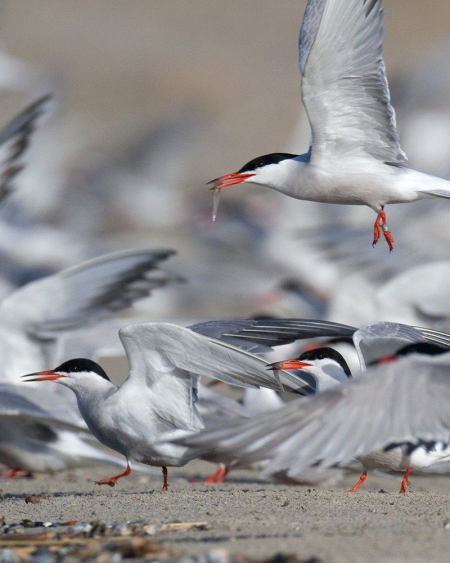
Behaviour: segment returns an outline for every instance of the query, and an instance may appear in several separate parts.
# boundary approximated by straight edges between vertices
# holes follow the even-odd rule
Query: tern
[[[385,207],[389,203],[406,203],[433,197],[450,198],[450,182],[408,168],[407,157],[401,148],[385,70],[382,42],[384,34],[382,0],[308,0],[299,39],[299,65],[302,77],[302,97],[312,130],[312,141],[308,152],[304,154],[274,153],[252,159],[235,173],[224,175],[211,182],[215,198],[213,220],[216,215],[220,190],[225,187],[245,183],[262,185],[298,199],[328,203],[370,206],[377,214],[374,228],[373,245],[377,244],[382,232],[391,252],[394,247],[393,237],[387,225]]]
[[[404,359],[370,369],[365,377],[356,378],[310,398],[291,402],[268,417],[261,417],[242,423],[232,423],[226,428],[178,439],[177,443],[197,450],[197,456],[207,457],[208,453],[220,451],[223,461],[228,463],[249,464],[265,460],[264,474],[268,475],[284,471],[294,477],[305,467],[315,466],[319,469],[350,463],[354,459],[358,459],[367,467],[381,467],[385,469],[406,470],[400,492],[405,492],[410,468],[423,468],[450,459],[450,448],[443,446],[450,441],[450,419],[448,406],[450,399],[449,359],[437,361],[411,356]]]
[[[183,465],[192,459],[191,449],[172,444],[169,440],[178,436],[195,433],[202,429],[204,424],[197,407],[199,376],[206,376],[234,385],[253,388],[263,387],[301,394],[313,392],[309,378],[304,379],[296,374],[282,371],[272,372],[265,368],[270,364],[252,352],[262,353],[271,351],[272,346],[288,343],[322,330],[314,325],[304,325],[302,321],[236,320],[199,323],[188,328],[165,323],[148,323],[121,328],[119,335],[129,362],[130,374],[120,388],[113,384],[100,366],[91,360],[81,358],[69,360],[52,370],[36,372],[23,377],[28,381],[55,381],[75,392],[79,409],[89,429],[100,442],[123,455],[127,461],[127,471],[97,483],[114,486],[118,479],[130,474],[132,461],[163,467],[163,491],[168,489],[167,467]],[[328,331],[343,331],[343,327],[337,324]]]
[[[318,459],[304,464],[298,464],[295,455],[286,454],[282,463],[277,463],[281,449],[287,449],[296,430],[303,427],[302,414],[283,434],[280,421],[289,409],[283,408],[264,422],[267,440],[256,437],[251,422],[240,424],[232,423],[225,429],[206,431],[199,435],[180,439],[176,442],[192,448],[204,459],[220,456],[224,463],[241,467],[257,462],[264,463],[264,475],[285,472],[290,478],[302,473],[304,467],[319,463],[319,469],[325,469],[331,466]],[[417,363],[435,356],[443,356],[434,363],[442,363],[448,374],[450,370],[449,347],[449,336],[438,332],[432,338],[428,330],[391,323],[380,323],[357,330],[353,337],[364,370],[369,359],[382,351],[391,350],[392,355],[378,359],[384,363],[412,354]],[[442,440],[405,440],[409,448],[404,449],[404,442],[391,437],[390,443],[360,455],[354,455],[365,465],[360,480],[349,492],[356,492],[366,478],[368,468],[378,468],[405,472],[400,492],[406,492],[411,469],[422,469],[450,460],[450,447]],[[345,360],[336,350],[328,347],[310,350],[295,358],[268,365],[268,369],[281,370],[295,369],[307,372],[317,381],[316,388],[320,396],[344,387],[347,391],[336,391],[336,395],[346,396],[352,375]],[[391,387],[383,391],[387,409],[378,411],[370,404],[369,391],[363,391],[368,395],[354,395],[348,402],[342,401],[343,412],[348,408],[347,416],[355,427],[354,435],[364,441],[365,429],[371,416],[375,423],[382,427],[382,421],[388,418],[391,422],[391,411],[410,399],[409,394],[405,399],[402,395],[402,383],[397,393],[393,386],[393,376],[390,371],[388,377]],[[299,402],[299,411],[305,413],[305,434],[310,441],[306,447],[314,448],[314,431],[325,426],[326,430],[316,438],[322,444],[324,453],[334,446],[326,437],[328,431],[331,440],[351,437],[349,426],[342,429],[343,436],[339,435],[339,419],[335,419],[335,410],[327,419],[319,408],[314,417],[311,410],[302,410],[304,403]],[[379,377],[376,368],[370,367],[366,377],[355,377],[362,380]],[[370,413],[360,424],[360,410],[365,407]],[[392,423],[394,431],[398,430],[395,419]],[[263,417],[258,417],[259,425],[263,424]],[[379,385],[384,385],[383,375]],[[371,390],[375,393],[373,380]],[[414,378],[415,374],[411,373],[409,377]]]

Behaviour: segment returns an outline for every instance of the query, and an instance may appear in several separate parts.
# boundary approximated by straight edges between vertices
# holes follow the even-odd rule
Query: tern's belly
[[[363,166],[356,161],[327,163],[325,168],[310,168],[302,175],[291,179],[290,183],[276,189],[293,197],[304,200],[351,205],[366,205],[376,208],[388,203],[398,203],[415,201],[421,197],[416,188],[415,176],[408,171],[378,162]]]
[[[435,446],[430,448],[420,447],[416,449],[409,455],[404,452],[403,448],[399,447],[394,448],[388,451],[378,451],[359,459],[367,469],[380,469],[392,471],[404,471],[409,465],[413,469],[419,470],[427,468],[438,463],[450,460],[450,447],[437,442]]]

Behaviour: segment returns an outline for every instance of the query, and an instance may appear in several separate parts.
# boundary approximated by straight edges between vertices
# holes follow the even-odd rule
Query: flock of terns
[[[181,280],[179,276],[165,272],[160,265],[174,254],[169,250],[140,250],[111,253],[22,286],[0,302],[0,348],[3,360],[0,375],[0,460],[12,475],[18,472],[49,472],[102,463],[118,466],[123,472],[97,482],[111,486],[134,470],[147,471],[146,465],[162,467],[164,491],[168,489],[168,467],[181,466],[198,457],[219,465],[209,482],[221,483],[232,468],[257,468],[263,475],[299,481],[326,480],[330,468],[348,466],[359,460],[365,470],[351,492],[356,492],[371,468],[404,473],[400,492],[407,492],[410,471],[450,471],[450,340],[450,335],[440,330],[393,322],[376,322],[359,328],[323,320],[258,318],[242,320],[215,320],[184,326],[156,321],[120,327],[119,336],[129,364],[129,375],[121,387],[114,384],[96,361],[82,357],[67,360],[64,336],[69,331],[102,323],[143,298]],[[221,189],[243,183],[260,184],[295,198],[319,202],[369,206],[378,214],[374,227],[373,245],[383,236],[392,252],[395,244],[387,225],[385,207],[388,203],[406,203],[425,198],[450,198],[450,182],[408,168],[406,156],[400,146],[382,55],[383,21],[382,0],[308,0],[299,40],[303,100],[312,129],[311,149],[305,154],[274,153],[251,160],[237,172],[213,180],[215,220]],[[46,95],[29,107],[0,132],[2,158],[0,197],[6,198],[22,168],[31,137],[52,98]],[[245,388],[242,404],[214,392],[202,377]],[[305,339],[309,344],[298,353],[273,361],[272,353],[277,346],[296,346]],[[100,354],[94,343],[79,342],[79,355],[97,359]],[[40,385],[47,380],[59,385]]]

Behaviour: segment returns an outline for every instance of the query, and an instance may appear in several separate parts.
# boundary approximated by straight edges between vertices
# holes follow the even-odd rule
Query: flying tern
[[[389,203],[406,203],[429,197],[450,198],[450,182],[408,168],[407,158],[400,145],[384,64],[382,42],[384,34],[382,0],[308,0],[299,39],[299,65],[302,77],[302,97],[312,130],[312,141],[308,152],[304,154],[274,153],[252,159],[235,173],[224,175],[211,182],[215,198],[213,216],[217,214],[218,198],[221,188],[244,183],[262,185],[298,199],[329,203],[370,206],[377,214],[374,229],[373,246],[383,234],[391,252],[394,248],[392,235],[387,225],[385,207]]]

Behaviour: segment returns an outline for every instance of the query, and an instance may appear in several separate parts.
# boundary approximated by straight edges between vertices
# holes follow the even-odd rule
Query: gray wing
[[[263,460],[270,460],[265,472],[269,474],[284,471],[293,476],[304,467],[317,464],[324,468],[345,463],[394,444],[409,443],[417,445],[422,441],[441,441],[448,444],[450,437],[450,366],[420,360],[416,358],[384,365],[372,370],[365,376],[313,397],[291,402],[285,407],[272,413],[270,419],[263,417],[247,422],[236,424],[226,429],[203,433],[183,439],[181,443],[197,449],[197,454],[207,457],[209,453],[219,454],[223,462],[234,461],[245,464]]]
[[[198,396],[197,409],[204,423],[206,428],[216,427],[220,425],[228,424],[229,421],[239,419],[249,419],[243,406],[237,401],[217,393],[208,388],[204,385],[200,383],[198,387]]]
[[[177,385],[179,379],[186,379],[188,375],[210,377],[232,385],[244,387],[265,387],[276,390],[283,390],[298,393],[309,393],[314,391],[303,377],[301,371],[294,372],[280,371],[275,375],[272,370],[267,369],[269,363],[259,357],[237,348],[227,343],[204,336],[184,327],[160,322],[128,326],[120,330],[119,334],[130,364],[130,378],[141,381],[150,387],[161,387],[161,396],[170,392],[169,375]]]
[[[417,327],[391,322],[379,322],[361,328],[354,333],[353,340],[361,365],[361,369],[365,369],[367,365],[381,358],[394,355],[403,347],[409,344],[414,343],[428,342],[434,344],[450,349],[450,335],[445,333],[436,331],[432,329]]]
[[[4,199],[13,189],[13,183],[18,173],[24,168],[25,164],[23,158],[29,146],[31,138],[36,128],[39,119],[46,110],[52,97],[48,95],[39,99],[23,111],[0,131],[0,201]]]
[[[96,322],[132,305],[136,301],[147,296],[154,290],[181,279],[158,269],[159,263],[175,254],[170,250],[141,250],[120,252],[106,255],[65,270],[55,275],[39,280],[16,291],[6,300],[9,311],[15,303],[27,318],[28,334],[41,339],[53,339],[58,333]],[[24,307],[28,302],[28,309]]]
[[[54,410],[52,406],[55,406],[55,397],[50,394],[45,399],[45,393],[35,393],[36,389],[28,389],[31,397],[42,395],[43,401],[48,407],[48,410],[44,409],[34,401],[24,396],[27,393],[18,388],[18,386],[6,383],[0,383],[0,419],[12,419],[17,418],[21,420],[36,424],[50,425],[57,428],[84,433],[89,433],[82,421],[78,424],[74,421],[72,416],[62,413],[62,416],[58,416],[58,409]],[[53,400],[52,405],[49,403]]]
[[[347,325],[319,320],[297,319],[248,319],[246,320],[210,321],[196,324],[189,327],[193,332],[224,342],[241,349],[254,353],[266,353],[272,351],[273,347],[290,343],[300,339],[324,337],[351,337],[357,329]]]
[[[313,141],[312,159],[323,158],[331,152],[343,155],[347,153],[369,155],[384,162],[402,165],[408,161],[400,146],[396,125],[395,112],[390,102],[390,95],[383,58],[382,42],[384,34],[382,0],[309,0],[300,34],[299,49],[299,62],[302,75],[302,97],[311,124]]]

